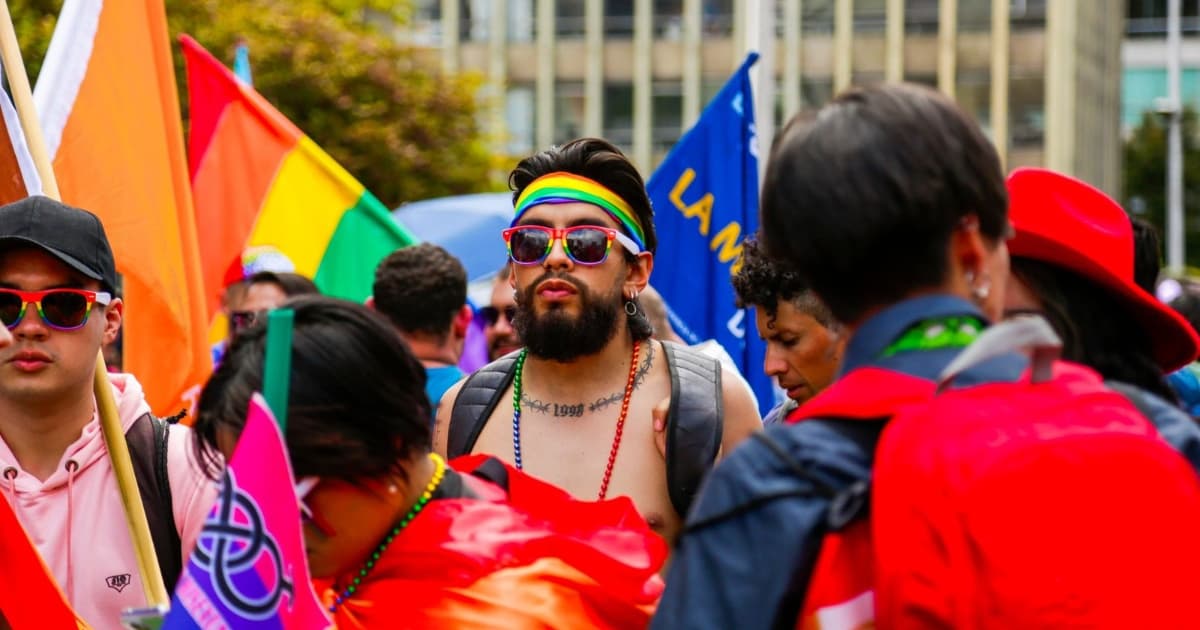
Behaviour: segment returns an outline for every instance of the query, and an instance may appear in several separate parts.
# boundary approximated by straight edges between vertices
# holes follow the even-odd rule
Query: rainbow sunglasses
[[[106,306],[111,303],[112,297],[110,293],[68,288],[58,288],[39,291],[23,291],[5,288],[0,288],[0,319],[8,329],[12,329],[19,325],[25,315],[30,304],[35,305],[38,315],[45,324],[54,330],[67,331],[79,329],[85,325],[94,304]]]
[[[617,242],[635,256],[643,251],[634,241],[615,229],[600,226],[582,225],[563,228],[554,228],[537,225],[523,225],[502,230],[510,259],[518,265],[540,265],[549,255],[555,241],[562,241],[565,254],[576,264],[589,266],[602,264],[607,258],[613,242]]]

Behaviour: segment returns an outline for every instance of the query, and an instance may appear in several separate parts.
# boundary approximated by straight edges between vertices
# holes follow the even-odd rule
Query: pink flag
[[[262,396],[255,395],[250,403],[246,424],[226,471],[217,500],[206,521],[190,561],[176,589],[164,629],[222,628],[323,629],[331,626],[313,591],[304,548],[292,471],[278,427]]]

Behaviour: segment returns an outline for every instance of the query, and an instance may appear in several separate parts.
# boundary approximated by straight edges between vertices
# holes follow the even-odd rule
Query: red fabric
[[[877,563],[876,618],[880,627],[1013,628],[1052,627],[1187,627],[1196,624],[1193,571],[1200,565],[1200,539],[1193,530],[1200,521],[1200,485],[1190,466],[1159,437],[1155,429],[1123,397],[1104,388],[1097,374],[1085,368],[1060,362],[1051,381],[987,384],[943,393],[926,405],[894,416],[876,449],[872,514]]]
[[[1015,236],[1007,242],[1010,255],[1043,261],[1074,272],[1096,283],[1110,292],[1116,302],[1126,305],[1151,339],[1155,358],[1164,371],[1170,372],[1189,364],[1200,354],[1200,339],[1185,318],[1137,286],[1134,280],[1134,248],[1132,227],[1128,216],[1117,203],[1102,192],[1080,181],[1046,169],[1022,168],[1012,172],[1007,181],[1010,207],[1009,218],[1015,229]]]
[[[876,420],[892,416],[901,408],[907,405],[921,402],[932,396],[935,390],[935,384],[929,380],[882,368],[864,367],[852,371],[790,413],[786,419],[786,423],[795,423],[803,420],[817,418],[835,418],[869,420]]]
[[[646,627],[663,587],[658,573],[666,557],[666,544],[650,530],[627,497],[599,502],[577,501],[559,489],[509,467],[509,502],[498,501],[504,494],[490,484],[467,478],[473,489],[482,489],[486,499],[445,499],[432,502],[387,549],[353,598],[339,607],[333,618],[338,628],[404,627],[409,628],[539,628],[562,627],[617,628]],[[483,456],[466,456],[450,463],[458,471],[470,471],[483,461]],[[317,583],[328,605],[336,595],[326,583]]]
[[[6,499],[0,498],[0,595],[0,627],[6,619],[9,626],[16,629],[27,628],[70,628],[83,627],[76,617],[21,526]]]

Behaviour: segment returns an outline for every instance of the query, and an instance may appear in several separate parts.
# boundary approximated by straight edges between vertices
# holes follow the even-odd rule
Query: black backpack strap
[[[173,504],[168,472],[168,453],[169,423],[148,413],[137,419],[126,433],[126,437],[135,476],[164,583],[169,589],[173,588],[183,569],[181,543],[173,513]]]
[[[518,351],[505,356],[481,368],[465,380],[453,404],[449,423],[447,439],[447,459],[451,459],[471,452],[480,434],[504,393],[513,381]]]
[[[721,372],[721,364],[716,360],[685,346],[668,342],[662,343],[671,381],[671,398],[666,429],[666,470],[668,491],[673,507],[681,517],[686,516],[703,480],[714,464],[721,446],[723,433],[723,406]]]

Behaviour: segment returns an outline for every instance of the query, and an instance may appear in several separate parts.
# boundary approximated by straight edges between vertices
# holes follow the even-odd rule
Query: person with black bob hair
[[[285,441],[296,479],[307,556],[316,589],[338,628],[439,627],[485,618],[505,627],[554,624],[554,615],[599,621],[600,627],[628,627],[645,624],[662,585],[657,573],[667,552],[627,499],[594,506],[573,501],[562,491],[485,457],[462,460],[453,468],[430,450],[429,403],[424,391],[426,371],[384,317],[362,305],[320,296],[301,296],[280,306],[295,311]],[[199,441],[196,454],[210,478],[218,478],[243,429],[250,399],[263,385],[267,323],[261,321],[241,333],[201,394],[195,428]]]

